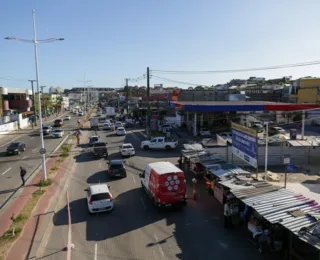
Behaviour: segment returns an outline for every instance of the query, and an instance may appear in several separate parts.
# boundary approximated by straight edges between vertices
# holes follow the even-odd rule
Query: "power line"
[[[204,86],[209,87],[208,85],[198,84],[191,83],[187,82],[180,81],[166,78],[158,76],[153,75],[150,77],[155,78],[171,82],[180,84],[196,86]]]
[[[172,74],[212,74],[227,73],[248,72],[254,71],[271,70],[282,69],[286,68],[299,67],[309,66],[320,65],[320,61],[308,61],[310,62],[305,62],[289,64],[271,66],[261,67],[248,68],[238,69],[218,70],[200,71],[180,71],[160,70],[153,70],[151,71],[157,73]]]
[[[0,76],[0,79],[11,81],[28,81],[28,79],[17,79],[19,78],[16,79],[8,77],[2,76]]]
[[[129,78],[127,79],[131,82],[138,82],[146,78],[146,74],[144,74],[136,78]]]

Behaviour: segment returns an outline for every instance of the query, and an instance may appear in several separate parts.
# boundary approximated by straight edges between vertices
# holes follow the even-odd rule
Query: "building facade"
[[[290,101],[294,103],[320,103],[320,78],[300,78],[302,79],[295,80],[292,84],[292,88],[290,97]]]

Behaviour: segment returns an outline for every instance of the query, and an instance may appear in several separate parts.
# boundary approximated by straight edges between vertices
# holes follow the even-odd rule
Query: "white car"
[[[110,123],[104,123],[102,127],[103,130],[111,130],[112,129]]]
[[[116,122],[115,123],[115,128],[117,129],[119,127],[123,127],[123,126],[122,122],[118,121]]]
[[[106,211],[110,211],[114,208],[114,204],[112,195],[109,190],[109,187],[105,184],[98,184],[96,185],[91,186],[88,188],[84,190],[87,192],[86,198],[87,196],[87,200],[88,208],[89,212],[93,214],[94,213],[102,212]]]
[[[65,118],[65,120],[71,120],[71,116],[69,115],[68,114]]]
[[[84,114],[81,110],[78,114],[78,116],[83,116]]]
[[[64,135],[64,130],[60,129],[54,129],[51,133],[52,137],[58,138],[62,138]]]
[[[118,127],[116,131],[116,135],[119,136],[126,135],[126,132],[124,127]]]
[[[134,156],[135,154],[135,150],[132,144],[130,143],[125,143],[121,145],[120,148],[120,152],[122,156]]]
[[[212,134],[210,132],[209,129],[206,128],[202,128],[200,131],[200,136],[208,136]]]

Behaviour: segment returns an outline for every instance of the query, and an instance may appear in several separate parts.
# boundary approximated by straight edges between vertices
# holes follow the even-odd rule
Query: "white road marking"
[[[32,140],[36,137],[32,137],[31,140]]]
[[[95,244],[94,253],[94,260],[97,260],[97,243]]]
[[[101,170],[102,164],[102,163],[100,162],[99,167]]]
[[[145,210],[147,209],[146,205],[142,197],[140,195],[140,200]]]
[[[164,253],[160,244],[157,244],[162,258],[164,257]],[[157,235],[155,234],[154,233],[154,237],[157,243],[158,243],[159,240],[158,239]]]
[[[6,146],[12,142],[23,136],[24,135],[21,135],[13,139],[9,142],[8,142],[5,144],[0,147],[2,148]]]
[[[34,152],[39,148],[35,148],[31,151]]]
[[[136,181],[133,175],[132,176],[133,182],[136,183]]]
[[[27,158],[27,156],[25,156],[21,159],[23,160]]]
[[[9,168],[5,171],[1,174],[4,175],[7,173],[7,172],[11,170],[11,167]]]

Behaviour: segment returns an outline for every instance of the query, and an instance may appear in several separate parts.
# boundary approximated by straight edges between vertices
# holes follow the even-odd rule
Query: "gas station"
[[[314,104],[306,103],[302,104],[284,103],[280,103],[257,101],[189,101],[185,102],[181,101],[171,101],[171,105],[183,119],[183,123],[190,124],[192,132],[194,136],[198,136],[198,124],[201,127],[205,125],[212,125],[213,128],[219,125],[231,125],[231,122],[236,122],[241,124],[243,122],[239,122],[239,116],[244,118],[249,115],[258,114],[256,115],[267,117],[278,112],[288,112],[303,111],[302,122],[304,126],[304,111],[319,109],[319,104]]]

